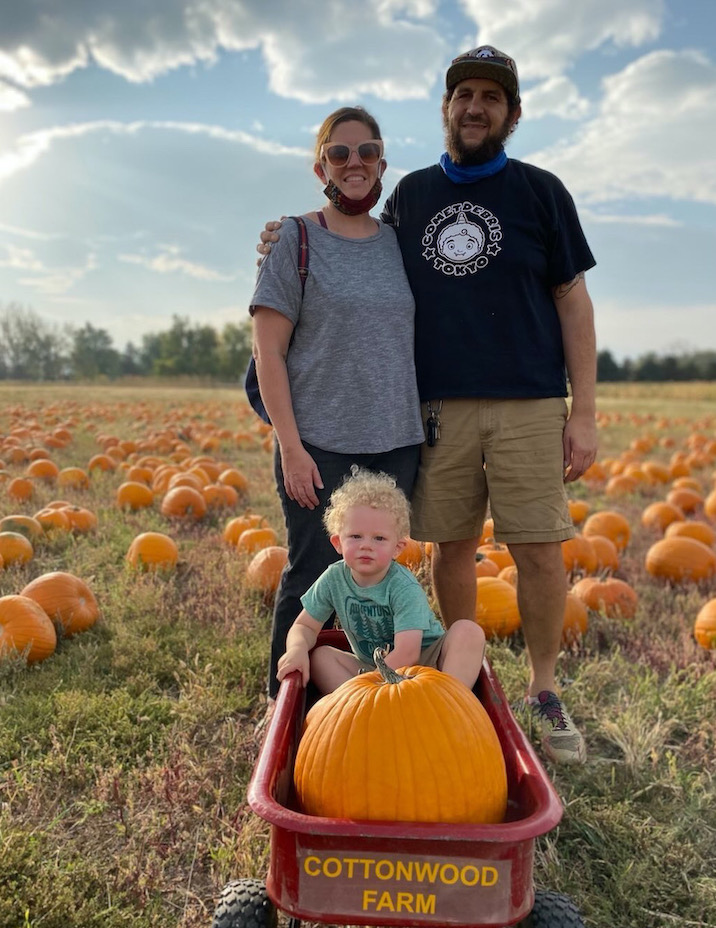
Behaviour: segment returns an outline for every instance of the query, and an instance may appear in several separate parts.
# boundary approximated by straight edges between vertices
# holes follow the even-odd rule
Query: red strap
[[[297,224],[299,232],[298,271],[301,282],[302,294],[305,292],[305,285],[308,274],[309,258],[308,235],[305,222],[301,216],[294,216],[293,218]]]

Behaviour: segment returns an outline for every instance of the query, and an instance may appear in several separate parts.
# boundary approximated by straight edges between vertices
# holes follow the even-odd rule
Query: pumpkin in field
[[[515,587],[508,582],[497,577],[477,577],[477,588],[476,621],[483,629],[487,638],[498,637],[506,637],[512,634],[520,627],[521,621],[517,600],[517,592]]]
[[[3,517],[0,521],[0,532],[10,531],[24,535],[32,542],[43,538],[45,533],[43,527],[39,521],[34,517],[21,514],[16,514]]]
[[[630,540],[631,530],[629,523],[625,516],[613,510],[603,510],[594,513],[587,517],[582,529],[582,534],[587,537],[596,534],[610,538],[616,546],[619,552],[623,552]]]
[[[502,821],[506,812],[507,784],[505,764],[499,740],[485,708],[459,680],[424,665],[391,671],[378,656],[378,670],[356,676],[319,701],[308,711],[295,762],[294,779],[300,806],[309,815],[356,820],[408,821],[456,823],[496,823]]]
[[[475,573],[476,577],[487,576],[497,577],[501,571],[496,562],[490,558],[478,552],[475,557]],[[514,565],[508,565],[505,570]]]
[[[46,508],[35,513],[34,518],[42,527],[45,533],[55,532],[56,530],[65,531],[70,531],[70,521],[65,509]]]
[[[698,520],[685,520],[671,523],[667,528],[664,534],[668,538],[678,536],[685,536],[695,538],[711,548],[716,542],[716,532],[708,523]]]
[[[39,458],[32,461],[26,469],[26,475],[31,478],[41,480],[50,483],[54,483],[57,479],[60,469],[53,461],[47,458]]]
[[[61,487],[67,487],[79,489],[84,489],[88,488],[90,483],[89,476],[85,470],[79,467],[73,466],[69,466],[60,470],[57,476],[57,484]]]
[[[145,532],[135,537],[129,547],[126,557],[127,562],[133,567],[152,570],[173,568],[178,561],[178,550],[175,541],[165,534],[157,532]]]
[[[268,524],[265,518],[258,514],[245,513],[244,515],[233,517],[226,524],[222,533],[223,540],[230,544],[236,545],[241,534],[247,529],[265,526]]]
[[[240,494],[244,494],[248,491],[249,482],[245,475],[236,468],[231,467],[225,469],[218,474],[215,482],[231,486]]]
[[[685,536],[676,536],[662,539],[650,547],[646,556],[646,569],[652,576],[672,582],[696,582],[710,578],[716,574],[716,553],[706,545],[696,539]]]
[[[575,525],[581,524],[586,518],[590,511],[590,506],[585,500],[569,500],[568,503],[569,513],[572,520]]]
[[[26,536],[18,532],[6,531],[0,532],[0,554],[6,567],[11,564],[22,564],[26,563],[32,559],[34,555],[34,549],[32,544]]]
[[[663,533],[666,528],[673,522],[684,520],[684,511],[678,507],[675,503],[667,501],[658,501],[650,504],[643,509],[641,516],[641,523],[645,528],[654,529]]]
[[[409,569],[414,571],[420,568],[423,561],[423,550],[421,544],[412,538],[408,538],[404,547],[395,558],[396,561]]]
[[[693,631],[696,641],[704,648],[712,650],[716,649],[716,598],[708,601],[700,610],[695,621]]]
[[[676,487],[667,494],[667,501],[678,507],[686,514],[694,513],[702,507],[704,503],[704,497],[700,492],[690,487],[683,486],[681,487]]]
[[[258,551],[249,564],[246,571],[246,588],[268,595],[275,593],[278,587],[282,572],[288,560],[288,549],[282,546],[269,546]]]
[[[515,563],[507,545],[493,541],[479,545],[477,549],[477,553],[489,558],[495,562],[498,567],[498,571],[503,568],[511,565]]]
[[[239,552],[252,554],[263,548],[276,545],[278,540],[276,532],[268,526],[247,529],[241,533],[235,546]]]
[[[704,512],[710,520],[716,522],[716,488],[710,492],[704,501]]]
[[[588,629],[588,612],[587,607],[584,602],[572,592],[568,592],[566,598],[561,643],[566,646],[570,645],[579,641]]]
[[[20,502],[28,501],[33,497],[35,490],[33,482],[27,477],[15,477],[7,483],[6,492],[9,498],[15,501]]]
[[[136,510],[152,506],[154,499],[154,493],[148,485],[142,482],[128,480],[119,485],[116,491],[116,501],[118,506],[123,509]]]
[[[25,655],[28,664],[43,660],[51,655],[55,650],[57,642],[55,627],[43,609],[33,600],[20,595],[7,595],[0,598],[0,659],[21,655]]]
[[[27,585],[19,594],[33,600],[41,606],[53,623],[61,629],[64,636],[69,637],[88,629],[95,624],[99,615],[99,606],[91,589],[83,580],[67,572],[55,571],[41,575]]]
[[[598,557],[590,539],[581,534],[577,533],[574,537],[561,543],[561,548],[564,566],[567,572],[580,571],[586,573],[593,573],[598,567]]]
[[[619,553],[616,546],[612,540],[603,536],[597,535],[592,535],[589,539],[591,542],[597,558],[597,565],[596,572],[617,570],[619,567]]]
[[[635,616],[638,604],[638,595],[631,585],[620,579],[612,577],[601,579],[593,577],[587,577],[577,582],[571,589],[571,593],[580,599],[591,610],[601,613],[611,618],[631,618]]]
[[[105,472],[111,472],[115,470],[117,466],[116,462],[110,455],[103,453],[98,453],[90,458],[86,469],[91,473],[96,471]]]
[[[97,526],[97,516],[93,511],[81,506],[66,505],[59,508],[65,513],[68,519],[70,531],[79,534],[87,534],[93,531]]]
[[[168,490],[162,500],[161,511],[164,516],[172,518],[185,518],[199,521],[204,517],[207,511],[207,503],[199,490],[190,486],[177,486]]]

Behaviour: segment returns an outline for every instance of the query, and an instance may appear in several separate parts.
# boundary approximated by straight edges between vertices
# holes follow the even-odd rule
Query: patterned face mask
[[[382,193],[382,183],[379,177],[376,182],[367,195],[363,198],[359,200],[351,199],[344,194],[332,180],[329,181],[323,192],[338,210],[347,215],[359,215],[369,212],[377,203]]]

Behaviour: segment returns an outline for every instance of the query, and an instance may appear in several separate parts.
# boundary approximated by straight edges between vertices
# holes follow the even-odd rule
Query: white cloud
[[[580,96],[578,89],[573,82],[563,76],[549,78],[532,88],[522,93],[522,110],[524,119],[538,118],[549,115],[553,115],[566,119],[580,120],[588,114],[590,107],[589,101]]]
[[[556,173],[575,196],[590,204],[628,199],[656,197],[716,204],[716,175],[713,152],[716,147],[716,66],[697,51],[672,51],[662,50],[645,55],[603,81],[604,95],[597,115],[585,125],[573,140],[527,155],[525,159]]]
[[[357,7],[345,0],[327,0],[320,4],[302,0],[153,0],[151,17],[147,16],[145,0],[91,0],[63,0],[61,11],[55,0],[37,0],[33,3],[16,3],[4,14],[0,45],[0,75],[27,89],[50,84],[93,62],[131,82],[145,82],[178,67],[200,64],[211,66],[222,51],[262,51],[270,88],[275,94],[308,102],[351,99],[370,92],[385,99],[425,98],[443,64],[444,42],[439,33],[422,22],[437,10],[437,0],[366,0]],[[316,36],[320,36],[320,53],[316,52]]]
[[[12,244],[8,244],[4,246],[6,251],[6,257],[0,260],[0,267],[9,268],[19,270],[36,271],[45,271],[44,266],[31,249],[21,248]]]
[[[608,46],[635,47],[657,38],[660,33],[665,11],[664,0],[597,0],[508,0],[460,0],[462,7],[478,26],[477,44],[491,43],[516,59],[521,79],[531,79],[557,76],[566,70],[586,51]]]
[[[603,224],[634,225],[670,228],[676,228],[684,226],[682,222],[664,214],[645,214],[641,215],[613,214],[595,211],[588,208],[583,208],[579,210],[581,220],[592,223]]]
[[[311,154],[308,149],[282,145],[239,130],[227,130],[220,126],[169,121],[139,121],[130,123],[102,120],[94,122],[53,127],[24,135],[17,139],[14,148],[0,155],[0,183],[14,174],[29,167],[43,155],[47,154],[55,142],[101,132],[130,135],[149,130],[172,131],[195,135],[199,135],[247,146],[264,155],[289,155],[305,158]]]
[[[193,278],[205,281],[231,282],[235,279],[235,275],[225,275],[203,265],[189,261],[181,257],[182,250],[179,246],[171,244],[159,245],[159,254],[152,257],[144,254],[128,253],[118,255],[118,259],[123,262],[142,266],[148,269],[161,274],[180,273]]]
[[[18,283],[47,296],[59,296],[70,290],[90,272],[98,266],[95,255],[91,253],[87,255],[84,265],[79,266],[47,267],[40,261],[31,262],[28,257],[28,266],[24,268],[40,276],[26,277],[18,277]]]
[[[0,111],[9,112],[15,111],[30,106],[30,100],[28,96],[16,88],[4,82],[0,82]]]

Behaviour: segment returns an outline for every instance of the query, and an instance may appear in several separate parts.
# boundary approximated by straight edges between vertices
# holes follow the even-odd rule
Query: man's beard
[[[510,115],[508,116],[496,134],[491,133],[477,146],[467,146],[462,140],[460,133],[460,127],[452,125],[445,120],[444,124],[445,132],[445,148],[453,163],[463,166],[472,166],[484,164],[494,158],[502,149],[513,128]]]

